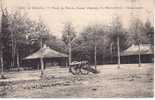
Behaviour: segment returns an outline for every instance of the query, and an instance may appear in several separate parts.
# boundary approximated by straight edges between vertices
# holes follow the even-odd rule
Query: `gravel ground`
[[[121,65],[121,69],[117,69],[117,65],[101,65],[97,66],[97,67],[100,72],[99,74],[93,74],[91,73],[87,75],[73,75],[69,73],[67,68],[50,68],[46,69],[45,74],[46,72],[46,78],[42,79],[39,78],[40,72],[41,71],[32,71],[16,72],[8,73],[5,75],[9,78],[4,81],[5,80],[0,80],[0,97],[5,98],[5,97],[10,98],[10,97],[17,98],[50,98],[100,98],[109,98],[113,97],[124,98],[147,97],[153,97],[154,92],[153,81],[154,83],[153,73],[154,69],[153,68],[153,64],[143,64],[141,68],[140,66],[139,68],[137,64],[128,64],[124,65]]]

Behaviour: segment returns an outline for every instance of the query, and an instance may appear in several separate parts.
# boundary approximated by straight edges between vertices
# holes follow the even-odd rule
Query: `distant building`
[[[121,63],[138,63],[138,58],[139,52],[138,45],[134,45],[134,44],[127,49],[121,52]],[[153,60],[154,57],[154,54],[152,48],[151,50],[151,45],[149,44],[141,44],[140,47],[141,61],[143,63],[149,63],[153,62],[154,58]]]

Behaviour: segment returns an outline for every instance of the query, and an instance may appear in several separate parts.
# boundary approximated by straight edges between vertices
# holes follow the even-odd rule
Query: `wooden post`
[[[118,54],[117,52],[118,56],[118,67],[117,67],[119,70],[120,66],[120,49],[119,40],[119,36],[117,36],[117,48]]]

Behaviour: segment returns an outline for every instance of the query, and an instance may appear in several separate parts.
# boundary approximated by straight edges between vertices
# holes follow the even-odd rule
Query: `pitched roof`
[[[121,51],[121,56],[134,55],[138,55],[139,53],[139,51],[138,45],[134,45],[134,44],[127,49],[122,52]],[[140,48],[141,52],[140,53],[143,54],[153,54],[152,50],[151,49],[151,45],[149,44],[143,44],[139,46],[141,47]]]
[[[24,60],[28,59],[32,59],[45,58],[64,58],[68,57],[68,55],[58,52],[54,50],[49,47],[44,47],[40,49],[34,53],[25,58],[24,59]]]

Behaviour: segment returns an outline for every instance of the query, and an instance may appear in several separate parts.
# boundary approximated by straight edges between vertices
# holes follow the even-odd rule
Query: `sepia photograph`
[[[154,96],[154,0],[77,0],[0,0],[0,98],[153,98]]]

